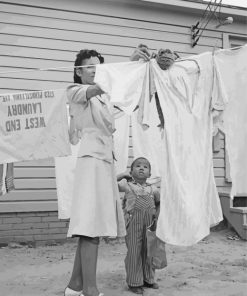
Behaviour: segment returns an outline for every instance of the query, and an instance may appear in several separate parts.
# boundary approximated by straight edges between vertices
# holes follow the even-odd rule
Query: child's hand
[[[152,221],[150,229],[152,231],[156,231],[157,225],[157,218],[155,214],[153,214],[152,219]]]
[[[153,214],[152,219],[152,221],[157,221],[158,217],[157,218],[157,214]]]
[[[124,173],[123,178],[127,180],[128,181],[129,181],[133,178],[132,177],[129,173]]]
[[[117,176],[117,181],[121,181],[122,179],[126,179],[128,181],[132,179],[131,174],[130,176],[129,172],[125,172],[120,174]]]

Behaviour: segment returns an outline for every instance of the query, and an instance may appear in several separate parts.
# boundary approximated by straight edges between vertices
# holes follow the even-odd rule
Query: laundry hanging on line
[[[4,164],[0,164],[0,196],[2,196],[11,191],[15,189],[14,182],[14,164],[12,163],[6,163]]]
[[[216,66],[217,75],[218,75],[224,87],[224,91],[228,102],[221,118],[222,119],[221,123],[218,127],[225,135],[225,140],[226,150],[228,154],[230,166],[230,173],[232,185],[231,190],[231,197],[239,195],[247,195],[247,123],[246,119],[247,109],[247,60],[247,45],[236,49],[232,49],[217,51],[215,52],[214,59]]]
[[[142,139],[140,136],[141,132],[147,132],[146,127],[152,123],[154,117],[150,115],[152,108],[150,108],[150,93],[144,91],[139,88],[138,96],[135,99],[135,105],[124,91],[126,89],[124,86],[127,79],[127,85],[131,88],[135,85],[147,86],[143,82],[146,78],[145,73],[147,73],[147,63],[145,68],[142,64],[143,75],[139,76],[134,81],[132,74],[130,80],[126,77],[117,81],[117,85],[111,78],[111,73],[115,73],[114,76],[121,78],[121,69],[123,65],[115,65],[114,71],[112,71],[113,64],[109,70],[106,64],[100,67],[100,76],[96,73],[96,81],[101,87],[107,91],[110,96],[112,101],[119,106],[127,108],[127,113],[129,106],[133,112],[131,116],[132,122],[132,127],[136,128],[136,133],[132,131],[132,137],[134,136],[131,143],[137,142],[136,147],[133,151],[144,147],[143,151],[151,152],[145,157],[150,158],[150,155],[162,155],[158,159],[158,169],[164,173],[165,160],[161,158],[166,150],[166,139],[163,138],[163,145],[155,145],[152,138],[147,137],[147,133]],[[196,116],[200,119],[201,114],[204,110],[204,104],[208,104],[208,108],[205,112],[210,114],[209,107],[221,110],[224,108],[224,102],[215,101],[214,106],[210,106],[210,96],[206,96],[206,99],[200,98],[196,102],[193,94],[198,92],[202,82],[205,78],[206,70],[201,66],[196,57],[193,61],[187,60],[177,64],[172,73],[168,72],[170,76],[165,78],[165,82],[169,87],[173,87],[173,92],[175,92],[175,97],[180,95],[181,104],[189,115]],[[202,188],[203,194],[203,198],[198,202],[196,206],[200,211],[193,217],[195,209],[191,210],[187,206],[184,215],[187,220],[191,219],[193,229],[192,234],[183,236],[178,240],[174,234],[174,228],[167,238],[163,239],[172,243],[180,245],[188,245],[196,242],[208,234],[210,225],[218,223],[222,219],[222,215],[217,192],[213,176],[212,157],[208,164],[204,159],[206,168],[205,181],[201,178],[205,184]],[[208,119],[208,128],[206,128],[206,135],[208,135],[208,142],[206,146],[207,158],[210,157],[211,133],[212,128],[210,124],[210,116]],[[192,193],[194,198],[200,197],[201,191],[197,192],[191,185],[186,188],[187,194]],[[209,74],[213,88],[213,63],[209,59],[210,70]],[[173,184],[177,181],[176,185],[181,187],[182,179],[177,179],[174,173],[171,177],[173,180]],[[169,211],[173,213],[175,218],[180,208],[170,206]],[[141,117],[145,127],[144,129],[136,124]],[[197,217],[203,213],[204,222],[200,224]],[[175,199],[183,201],[183,197],[179,191]],[[101,80],[102,76],[110,78],[103,86],[101,81],[105,82],[105,78]],[[186,174],[189,178],[194,175],[194,179],[190,182],[195,181],[195,173],[193,169],[192,175]],[[136,110],[136,103],[144,107]],[[141,139],[138,144],[137,135]],[[187,226],[187,231],[192,230]],[[162,92],[158,95],[162,98]],[[113,94],[118,98],[112,98]],[[185,141],[185,135],[181,142]],[[163,110],[164,114],[169,111]],[[142,102],[146,100],[149,104]],[[182,222],[179,227],[182,229]],[[198,85],[200,75],[200,85]],[[203,168],[199,172],[203,172]],[[187,203],[191,203],[191,199]],[[119,89],[122,92],[119,94]],[[145,143],[142,142],[145,138]],[[172,224],[168,223],[169,227]],[[155,147],[157,150],[155,154]],[[177,168],[181,170],[182,167]],[[140,69],[139,65],[136,66]],[[127,70],[125,68],[123,72]],[[123,84],[121,86],[121,80]],[[157,121],[155,123],[157,127]],[[160,130],[156,128],[156,131]],[[165,136],[167,131],[165,130]],[[180,133],[184,131],[182,129]],[[153,148],[153,151],[149,148]],[[165,209],[162,215],[164,215]]]
[[[161,158],[159,162],[159,167],[161,174],[161,208],[157,231],[158,236],[167,243],[178,245],[190,245],[197,242],[209,234],[210,226],[217,224],[222,220],[222,213],[213,173],[212,148],[212,110],[216,109],[220,111],[224,109],[225,101],[221,95],[213,102],[211,98],[214,88],[220,89],[219,81],[214,78],[214,65],[211,53],[206,53],[175,63],[170,69],[165,71],[160,69],[155,60],[151,60],[149,64],[152,69],[154,80],[165,122],[161,151]],[[121,66],[115,65],[108,66],[104,65],[96,69],[95,81],[109,94],[114,103],[121,104],[116,98],[123,98],[125,104],[133,108],[128,91],[125,87],[125,83],[130,89],[135,85],[143,85],[144,75],[136,77],[129,74],[130,80],[126,76],[122,78]],[[151,119],[146,108],[150,109],[149,105],[143,104],[143,110],[139,110],[144,116],[140,115],[143,126],[148,126]],[[112,73],[119,78],[117,84],[112,77]],[[147,92],[142,99],[149,99]],[[137,102],[141,99],[139,90]],[[145,146],[151,140],[146,139]],[[146,73],[146,69],[142,68],[143,73]]]
[[[28,92],[5,94],[0,94],[0,163],[6,163],[31,160],[35,160],[59,156],[70,155],[71,153],[68,136],[68,127],[66,109],[66,101],[65,90],[49,90]]]
[[[197,172],[203,171],[201,161],[198,157],[193,158],[195,167],[191,166],[188,158],[192,159],[191,156],[196,151],[204,152],[208,149],[208,145],[202,150],[191,147],[188,143],[192,140],[194,136],[198,136],[197,141],[208,138],[210,144],[211,138],[209,130],[212,130],[212,110],[219,110],[220,113],[225,107],[230,93],[232,94],[232,86],[236,86],[236,77],[240,77],[241,87],[245,87],[242,81],[246,74],[244,67],[240,72],[240,76],[236,75],[235,70],[236,67],[232,67],[234,63],[238,59],[246,60],[246,51],[242,51],[241,55],[233,55],[229,60],[229,66],[231,69],[231,80],[232,84],[228,84],[230,92],[225,96],[226,85],[229,80],[228,75],[224,76],[224,61],[219,50],[214,56],[210,53],[195,56],[176,63],[169,71],[164,71],[160,74],[161,69],[157,68],[154,61],[147,63],[156,71],[154,75],[155,85],[159,96],[159,100],[165,120],[165,126],[162,149],[164,149],[166,157],[160,163],[160,169],[164,180],[167,174],[173,185],[169,188],[162,183],[161,190],[164,197],[163,204],[172,203],[168,196],[174,197],[174,194],[164,194],[169,190],[181,197],[183,192],[188,198],[182,197],[182,208],[179,204],[171,205],[169,212],[178,217],[178,213],[185,213],[187,220],[184,226],[187,232],[176,241],[176,236],[179,237],[177,229],[168,229],[171,224],[172,217],[166,218],[164,214],[166,209],[161,211],[162,215],[159,220],[157,231],[162,239],[170,243],[181,245],[190,245],[201,239],[209,230],[210,225],[218,223],[222,218],[222,214],[219,208],[219,201],[215,184],[212,180],[213,173],[212,160],[211,161],[211,169],[203,170],[209,173],[208,179],[199,178],[201,185],[209,198],[206,203],[202,204],[205,210],[203,218],[199,220],[196,209],[199,209],[199,201],[195,198],[190,199],[189,190],[196,192],[197,183],[192,182],[193,186],[187,186],[188,182],[196,171],[196,164],[201,169]],[[138,99],[134,97],[135,103],[122,92],[118,103],[124,106],[129,114],[136,109],[135,106],[137,102],[139,106],[144,105],[142,99],[145,76],[147,72],[147,67],[142,66],[143,73],[138,95]],[[138,109],[138,119],[145,127],[149,126],[150,119],[146,107]],[[195,122],[205,119],[205,109],[209,114],[209,121],[206,129],[202,135]],[[185,144],[184,149],[188,152],[181,156],[177,149]],[[183,170],[187,166],[186,175],[178,174],[184,160],[184,165]],[[245,189],[239,182],[238,189],[233,189],[238,193]],[[111,85],[111,90],[104,89],[110,94],[114,86],[110,80],[106,82]],[[233,156],[230,160],[231,168],[237,162]],[[246,171],[243,168],[242,173],[235,173],[235,176],[242,177]],[[242,106],[243,102],[234,108],[237,113]],[[240,141],[238,147],[245,147],[244,141]],[[171,160],[176,164],[173,168],[169,167]],[[237,97],[242,93],[238,93],[235,97],[234,103],[238,102]],[[188,230],[193,228],[194,227],[193,237]],[[238,121],[235,115],[235,132]],[[178,128],[179,132],[171,132],[174,128]],[[227,145],[232,145],[233,141],[229,139]],[[192,208],[190,206],[192,200],[196,201]],[[243,155],[243,150],[239,150],[239,155]],[[198,220],[202,224],[196,228]],[[67,115],[63,119],[67,124]],[[173,176],[168,174],[172,172],[176,174]],[[203,108],[208,104],[209,109]],[[181,118],[177,117],[178,114],[182,114]],[[187,132],[193,130],[192,135]],[[8,100],[7,96],[1,99]],[[6,120],[5,121],[5,129],[7,129]],[[169,223],[164,223],[167,218]],[[177,142],[180,145],[172,145]],[[165,72],[168,75],[162,76]],[[182,227],[182,220],[179,222]],[[174,95],[177,100],[173,100]],[[124,90],[123,85],[120,89]],[[19,123],[16,124],[18,129]],[[177,103],[173,106],[173,102]],[[207,85],[206,91],[204,88]],[[124,105],[122,100],[125,100]],[[187,120],[180,120],[184,118]],[[183,114],[184,111],[188,112]]]
[[[220,94],[216,99],[212,98],[213,89],[220,88],[219,81],[214,79],[214,65],[211,53],[205,53],[201,55],[190,57],[190,60],[178,62],[167,72],[160,69],[157,64],[153,63],[155,73],[154,77],[162,111],[165,119],[164,148],[165,152],[162,164],[161,197],[161,209],[157,227],[157,235],[163,240],[171,244],[188,246],[199,241],[210,233],[210,227],[222,221],[222,211],[214,178],[213,169],[212,144],[212,131],[213,127],[212,110],[216,109],[223,110],[225,103],[224,97]]]

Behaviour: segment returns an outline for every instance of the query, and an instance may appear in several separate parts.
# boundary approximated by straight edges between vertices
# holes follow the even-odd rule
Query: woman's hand
[[[103,94],[104,92],[97,84],[93,84],[95,85],[92,85],[88,87],[86,92],[86,96],[88,100],[95,96]]]
[[[134,51],[130,57],[130,60],[133,61],[138,61],[139,59],[143,59],[145,61],[149,61],[151,56],[151,55],[147,46],[142,44],[140,44]]]

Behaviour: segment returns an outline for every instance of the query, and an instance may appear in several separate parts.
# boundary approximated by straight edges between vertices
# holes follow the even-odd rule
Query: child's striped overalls
[[[133,287],[138,286],[142,286],[144,281],[150,284],[154,283],[154,272],[147,260],[147,250],[146,229],[152,222],[153,216],[155,212],[155,204],[153,190],[152,186],[148,184],[141,185],[133,181],[127,182],[123,204],[126,220],[126,229],[127,233],[126,237],[127,253],[125,260],[125,264],[127,277],[126,281],[128,285]]]

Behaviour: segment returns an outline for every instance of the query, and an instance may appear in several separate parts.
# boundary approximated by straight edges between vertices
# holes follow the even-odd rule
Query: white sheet
[[[247,195],[247,122],[246,118],[247,112],[247,44],[241,48],[236,50],[220,50],[215,53],[215,62],[217,67],[218,75],[221,81],[228,99],[228,103],[223,116],[223,131],[225,132],[226,144],[226,148],[228,153],[230,165],[230,173],[232,184],[231,193],[231,197],[238,195]]]
[[[211,97],[213,86],[213,68],[212,57],[210,53],[206,53],[198,56],[194,56],[191,61],[180,62],[175,64],[170,70],[166,71],[161,70],[155,61],[152,61],[156,86],[165,120],[164,147],[165,152],[162,162],[161,207],[157,228],[157,234],[161,239],[170,244],[187,246],[196,243],[209,234],[210,229],[210,225],[217,223],[222,220],[222,213],[213,174],[212,149],[212,132]]]

